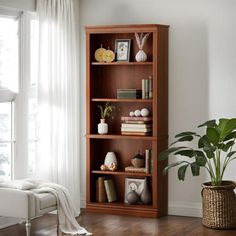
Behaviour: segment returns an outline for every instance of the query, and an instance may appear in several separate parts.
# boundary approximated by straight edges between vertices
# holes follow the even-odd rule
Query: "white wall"
[[[0,0],[0,7],[6,7],[18,9],[20,10],[35,11],[35,0]]]
[[[81,68],[80,73],[81,91],[81,110],[82,108],[81,126],[82,130],[81,135],[82,143],[81,147],[82,169],[82,195],[81,199],[85,199],[85,107],[85,33],[83,27],[86,25],[156,23],[170,24],[169,51],[169,133],[171,142],[174,134],[184,130],[193,130],[199,124],[207,119],[223,117],[235,117],[236,109],[235,103],[236,97],[234,93],[236,86],[236,82],[235,78],[236,74],[236,29],[235,25],[236,19],[236,2],[233,0],[224,1],[220,0],[178,0],[128,0],[80,0],[80,28],[81,26],[80,49]],[[189,174],[185,182],[179,182],[176,178],[176,171],[172,170],[169,174],[169,213],[173,214],[201,216],[201,199],[200,195],[201,183],[207,179],[205,173],[202,173],[201,177],[193,177]],[[226,174],[227,179],[236,179],[235,170],[236,166],[236,162],[231,165],[231,167]]]

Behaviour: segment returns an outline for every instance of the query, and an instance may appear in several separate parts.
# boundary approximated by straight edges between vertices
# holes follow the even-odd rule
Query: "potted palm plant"
[[[159,156],[159,160],[165,160],[172,154],[171,156],[179,156],[178,161],[171,163],[165,167],[164,172],[165,173],[173,167],[179,166],[178,173],[178,179],[184,181],[187,169],[190,168],[193,176],[200,176],[200,170],[204,168],[209,175],[211,182],[203,183],[202,188],[203,216],[202,222],[204,226],[217,229],[223,229],[236,228],[236,195],[234,191],[236,184],[232,181],[225,181],[224,176],[226,169],[231,162],[236,159],[236,151],[233,149],[235,144],[236,136],[236,118],[228,119],[223,118],[218,121],[214,120],[210,120],[198,126],[199,127],[205,127],[205,131],[203,135],[200,135],[195,132],[183,132],[176,135],[176,141],[171,144],[168,149],[161,152]],[[197,138],[197,148],[193,148],[186,145],[177,146],[178,143],[195,142]]]

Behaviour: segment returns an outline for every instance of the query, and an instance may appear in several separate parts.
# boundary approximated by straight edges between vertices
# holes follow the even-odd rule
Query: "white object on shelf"
[[[135,114],[136,117],[139,117],[141,115],[141,111],[139,110],[135,110],[134,114]]]
[[[132,110],[129,114],[130,117],[133,117],[135,115],[133,111]]]
[[[108,132],[108,125],[109,124],[105,123],[105,119],[100,119],[100,123],[98,125],[98,133],[101,134],[107,134]]]
[[[109,167],[113,164],[111,163],[115,163],[117,167],[117,160],[116,156],[114,152],[107,152],[104,162],[104,166],[105,164],[108,168]]]
[[[146,117],[150,114],[150,112],[147,108],[143,108],[142,110],[141,108],[141,116]]]

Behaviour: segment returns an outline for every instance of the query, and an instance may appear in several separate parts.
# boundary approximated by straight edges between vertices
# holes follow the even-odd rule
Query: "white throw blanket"
[[[92,235],[92,233],[90,233],[85,229],[79,225],[75,218],[76,217],[76,213],[69,193],[67,189],[60,185],[53,183],[42,183],[41,181],[37,181],[28,179],[26,180],[19,180],[3,182],[0,185],[0,187],[14,188],[21,189],[26,189],[30,190],[31,189],[36,189],[33,191],[40,193],[50,193],[54,195],[56,197],[57,201],[59,224],[61,232],[66,233],[64,234],[81,235]],[[27,186],[28,188],[25,187]]]

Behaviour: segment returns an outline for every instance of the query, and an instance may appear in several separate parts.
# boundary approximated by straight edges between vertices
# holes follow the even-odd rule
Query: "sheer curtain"
[[[38,81],[38,139],[38,154],[36,161],[38,176],[63,185],[67,187],[72,196],[79,214],[80,200],[80,190],[78,146],[78,112],[77,83],[78,79],[77,64],[77,42],[76,31],[75,8],[73,0],[37,0],[37,11],[39,23],[39,67],[38,72],[39,76]]]

